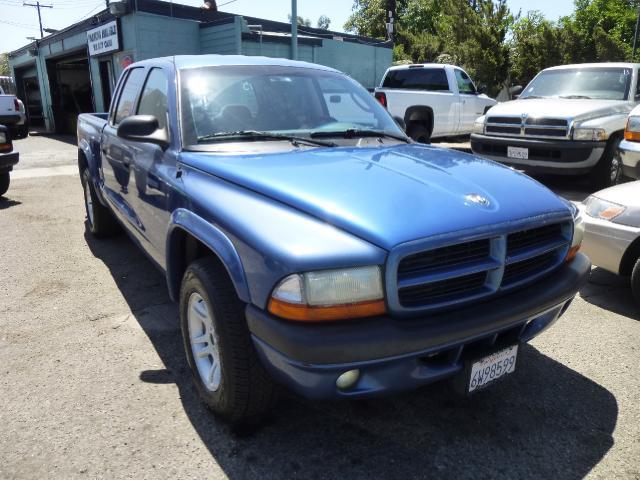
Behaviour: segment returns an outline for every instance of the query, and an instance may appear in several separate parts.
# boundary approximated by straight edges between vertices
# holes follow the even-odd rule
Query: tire
[[[622,176],[622,162],[618,153],[618,148],[622,139],[620,136],[616,136],[608,143],[602,156],[589,175],[589,182],[591,187],[597,191],[620,183]]]
[[[29,134],[29,127],[27,126],[22,126],[18,131],[18,137],[19,139],[23,139],[28,138]]]
[[[244,314],[244,305],[238,297],[224,267],[210,256],[195,261],[187,268],[182,281],[179,309],[184,348],[197,390],[201,399],[215,414],[234,424],[250,424],[258,422],[273,406],[277,398],[277,386],[264,369],[253,346]]]
[[[640,258],[638,258],[632,271],[631,280],[631,287],[632,293],[638,306],[640,306]]]
[[[0,196],[3,196],[8,190],[10,183],[10,175],[7,171],[6,173],[1,173],[0,176]]]
[[[407,135],[415,141],[421,143],[430,144],[430,139],[431,133],[425,124],[415,122],[411,122],[407,128]]]
[[[87,225],[88,229],[93,236],[97,238],[106,238],[114,235],[119,232],[119,225],[111,212],[105,206],[101,204],[94,189],[89,170],[85,168],[82,172],[81,180],[84,196],[85,209],[87,217]]]

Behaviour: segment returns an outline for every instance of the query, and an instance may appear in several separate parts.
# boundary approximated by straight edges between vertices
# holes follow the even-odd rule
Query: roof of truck
[[[600,63],[591,63],[573,64],[550,67],[544,70],[556,70],[562,69],[585,68],[640,68],[640,63],[616,62],[602,62]]]
[[[281,58],[262,57],[258,56],[227,55],[208,54],[210,55],[182,55],[156,58],[137,62],[133,65],[157,64],[159,62],[164,62],[173,63],[177,69],[183,69],[199,67],[218,66],[279,66],[304,68],[336,72],[339,71],[332,68],[307,62],[290,60]]]

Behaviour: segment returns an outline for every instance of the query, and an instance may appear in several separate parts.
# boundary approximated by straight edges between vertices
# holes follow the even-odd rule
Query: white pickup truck
[[[531,173],[548,173],[570,175],[589,175],[591,186],[597,190],[616,184],[622,176],[623,164],[617,152],[623,137],[628,115],[640,99],[640,85],[638,78],[640,64],[630,63],[599,63],[570,65],[548,68],[539,73],[524,90],[517,100],[500,104],[494,107],[474,124],[474,133],[471,137],[471,146],[474,153],[515,167]]]
[[[3,81],[0,85],[0,124],[7,126],[10,130],[12,138],[25,138],[28,134],[27,119],[24,104],[10,91],[6,91],[7,85]]]
[[[414,140],[425,143],[433,138],[450,136],[467,135],[471,133],[476,119],[497,103],[477,89],[470,77],[464,70],[457,66],[440,64],[414,64],[391,67],[387,70],[379,87],[375,89],[375,97],[394,117],[402,119],[406,125],[407,134]]]

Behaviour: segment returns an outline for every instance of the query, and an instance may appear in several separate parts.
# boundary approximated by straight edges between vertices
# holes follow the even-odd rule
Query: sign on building
[[[87,31],[87,38],[90,57],[120,50],[120,44],[118,32],[118,25],[116,19],[99,27]]]

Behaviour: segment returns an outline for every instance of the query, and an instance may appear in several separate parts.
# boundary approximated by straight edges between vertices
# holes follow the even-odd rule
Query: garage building
[[[125,0],[111,3],[107,9],[54,34],[33,42],[9,54],[9,64],[16,82],[18,94],[25,104],[31,126],[58,133],[75,133],[78,113],[107,110],[117,78],[124,68],[135,61],[162,56],[184,54],[237,54],[292,58],[290,24],[220,12],[155,0]],[[336,68],[349,74],[367,88],[375,87],[392,61],[392,47],[390,43],[370,38],[308,27],[300,26],[298,34],[298,59]]]

